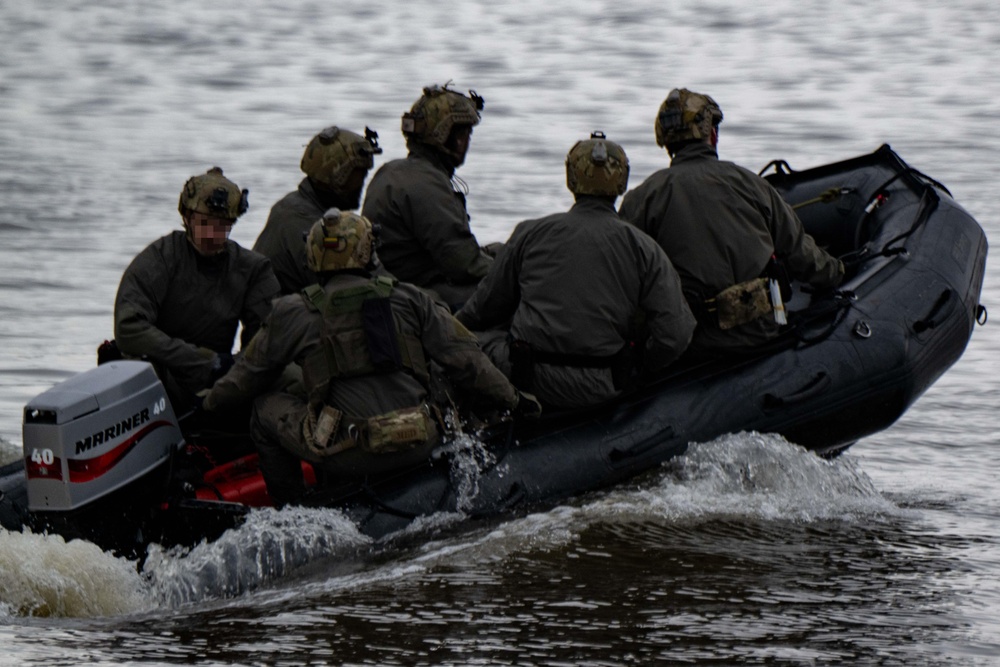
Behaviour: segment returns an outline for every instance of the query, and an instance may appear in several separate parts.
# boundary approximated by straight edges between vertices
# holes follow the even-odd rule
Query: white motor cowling
[[[140,361],[116,361],[101,365],[62,382],[31,400],[24,409],[23,446],[29,511],[70,511],[86,505],[138,479],[167,460],[172,450],[183,446],[183,437],[165,390],[149,363]]]

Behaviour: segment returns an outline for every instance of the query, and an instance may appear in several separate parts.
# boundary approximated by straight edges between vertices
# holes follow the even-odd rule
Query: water
[[[864,153],[887,141],[912,165],[939,179],[994,237],[1000,208],[992,179],[1000,168],[995,54],[1000,46],[1000,12],[992,2],[913,3],[716,0],[688,6],[659,2],[367,3],[158,3],[7,0],[0,16],[0,459],[19,455],[21,407],[35,394],[94,364],[96,346],[111,334],[113,300],[121,273],[138,250],[179,224],[175,201],[183,180],[216,164],[250,193],[251,209],[234,229],[234,239],[251,246],[273,202],[297,185],[300,153],[313,133],[329,124],[378,130],[387,160],[404,154],[398,119],[426,84],[450,80],[487,98],[462,177],[469,183],[473,227],[482,243],[505,239],[518,220],[568,208],[562,161],[572,143],[597,128],[624,145],[631,159],[633,185],[667,161],[652,139],[652,118],[669,87],[682,86],[711,94],[724,109],[720,155],[755,169],[779,157],[799,169]],[[186,553],[156,551],[140,576],[127,561],[55,537],[0,533],[0,665],[235,664],[523,665],[754,664],[991,665],[1000,653],[1000,581],[997,387],[994,372],[1000,338],[993,324],[978,328],[964,357],[893,428],[859,443],[835,462],[822,462],[773,435],[737,434],[693,447],[685,458],[632,484],[517,520],[456,535],[447,530],[458,517],[433,517],[394,545],[371,544],[335,512],[259,513],[248,527]],[[999,291],[991,258],[982,302],[994,310]]]

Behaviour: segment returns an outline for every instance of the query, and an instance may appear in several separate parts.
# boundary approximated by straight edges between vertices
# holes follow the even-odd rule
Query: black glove
[[[515,418],[537,419],[541,417],[542,411],[542,405],[534,395],[523,391],[518,391],[518,402],[514,410]]]

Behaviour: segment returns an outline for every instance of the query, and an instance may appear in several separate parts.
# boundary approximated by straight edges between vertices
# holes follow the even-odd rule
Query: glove
[[[518,402],[514,410],[515,418],[537,419],[541,417],[542,413],[542,405],[534,395],[523,391],[518,391]]]
[[[210,391],[209,389],[203,389],[192,396],[191,401],[193,411],[199,413],[206,411],[204,405],[205,400]]]
[[[217,380],[222,377],[232,368],[234,361],[232,354],[228,353],[218,353],[213,361],[212,370],[210,378],[210,383],[213,384]]]

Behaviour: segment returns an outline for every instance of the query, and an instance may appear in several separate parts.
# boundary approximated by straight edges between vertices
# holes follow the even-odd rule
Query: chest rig
[[[324,315],[321,344],[305,363],[306,385],[317,389],[324,388],[333,380],[404,370],[410,372],[426,385],[429,381],[429,373],[421,342],[416,336],[401,331],[393,316],[389,299],[395,286],[392,279],[380,276],[363,285],[327,292],[318,285],[312,285],[301,291],[309,308]]]

